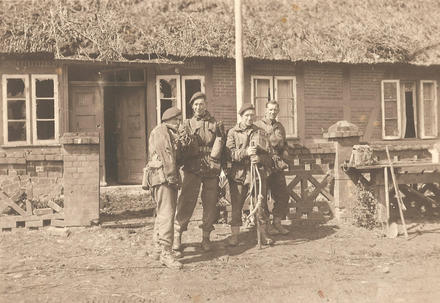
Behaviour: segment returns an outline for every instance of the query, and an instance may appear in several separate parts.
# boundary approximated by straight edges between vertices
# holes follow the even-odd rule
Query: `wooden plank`
[[[3,202],[5,204],[13,209],[18,213],[23,216],[27,215],[26,214],[26,211],[21,208],[10,199],[4,192],[0,191],[0,198]]]
[[[32,216],[33,210],[32,204],[30,200],[26,199],[26,213],[29,217],[31,214]]]
[[[0,228],[15,228],[16,226],[16,222],[8,221],[2,221],[0,218]]]
[[[55,214],[51,214],[39,216],[35,215],[29,216],[0,216],[0,223],[3,222],[8,222],[27,221],[31,221],[53,219],[64,219],[64,214],[56,213]]]
[[[47,205],[53,209],[54,211],[58,212],[62,212],[63,210],[63,208],[59,206],[59,205],[52,201],[48,201]]]
[[[25,221],[25,227],[43,227],[43,220],[37,220],[35,221]]]
[[[65,221],[60,219],[54,219],[52,220],[51,221],[51,226],[60,227],[65,227]]]
[[[43,208],[39,209],[35,209],[34,211],[34,215],[38,215],[38,216],[50,214],[53,214],[53,209],[51,208]]]

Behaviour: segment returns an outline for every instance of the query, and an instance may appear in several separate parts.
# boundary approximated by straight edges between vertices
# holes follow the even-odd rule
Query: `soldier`
[[[231,236],[229,239],[229,244],[235,247],[238,243],[238,237],[242,220],[242,209],[245,201],[249,193],[251,184],[250,175],[250,169],[251,163],[257,164],[260,170],[262,179],[262,190],[263,202],[257,213],[257,219],[260,224],[260,230],[262,237],[262,244],[273,244],[273,240],[266,234],[266,227],[268,219],[266,192],[266,173],[267,161],[264,160],[264,155],[257,155],[258,151],[256,146],[251,146],[251,142],[260,130],[253,122],[255,115],[255,109],[253,105],[249,103],[245,103],[240,110],[241,121],[235,126],[229,130],[226,143],[226,148],[231,162],[228,166],[228,177],[229,181],[232,207],[231,230]]]
[[[288,166],[282,159],[287,156],[287,146],[285,129],[281,123],[276,120],[279,110],[279,102],[272,100],[266,103],[266,109],[264,118],[254,123],[260,128],[265,130],[268,135],[271,146],[271,154],[273,162],[273,166],[267,181],[268,188],[271,192],[271,195],[274,200],[274,207],[272,211],[273,217],[273,224],[269,224],[267,232],[271,235],[281,234],[285,235],[289,233],[289,230],[282,226],[281,220],[286,217],[288,209],[289,193],[287,188],[285,176],[282,171]]]
[[[163,123],[160,124],[153,129],[150,135],[149,142],[149,159],[146,169],[146,187],[151,190],[152,196],[157,205],[156,209],[157,215],[155,222],[153,239],[155,250],[152,254],[152,257],[160,260],[162,264],[170,268],[180,269],[184,266],[176,259],[176,256],[172,250],[174,231],[174,220],[176,208],[178,191],[181,181],[177,163],[179,145],[178,138],[178,127],[181,121],[181,111],[175,107],[171,107],[164,112],[162,118]]]
[[[200,191],[201,184],[203,184],[201,195],[203,210],[202,224],[201,226],[203,233],[201,245],[203,250],[207,251],[211,250],[210,233],[214,229],[213,225],[217,218],[217,210],[216,206],[218,193],[218,186],[220,170],[220,157],[222,142],[224,142],[224,134],[223,125],[219,123],[211,116],[207,110],[206,95],[200,92],[196,92],[190,100],[190,104],[193,110],[194,116],[190,119],[186,119],[181,127],[181,131],[188,140],[188,146],[184,149],[183,158],[183,170],[184,174],[183,181],[182,190],[178,200],[175,222],[175,235],[173,249],[177,251],[181,251],[181,241],[182,233],[187,230],[188,223],[194,211]]]

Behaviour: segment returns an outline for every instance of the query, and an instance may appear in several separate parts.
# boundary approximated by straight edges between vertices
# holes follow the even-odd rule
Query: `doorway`
[[[117,86],[104,88],[104,108],[105,130],[105,150],[106,180],[109,185],[120,184],[141,184],[142,178],[143,168],[146,162],[146,134],[145,111],[145,87],[130,87]]]

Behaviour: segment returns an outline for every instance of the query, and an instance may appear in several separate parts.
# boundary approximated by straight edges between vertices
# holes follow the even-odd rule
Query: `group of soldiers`
[[[231,219],[231,235],[228,240],[228,245],[238,246],[243,206],[249,194],[256,189],[252,184],[250,171],[251,165],[256,166],[261,176],[260,185],[263,200],[256,213],[257,225],[263,244],[270,245],[274,243],[271,236],[279,234],[287,235],[289,231],[281,225],[281,220],[287,216],[289,195],[283,170],[286,166],[287,149],[285,128],[276,120],[280,109],[278,102],[273,100],[267,102],[265,116],[259,121],[255,121],[255,107],[250,103],[243,104],[239,111],[240,121],[225,134],[223,123],[216,121],[207,110],[207,97],[201,92],[196,92],[189,101],[194,115],[182,122],[182,113],[176,106],[168,109],[162,114],[162,122],[152,130],[149,140],[149,157],[144,176],[143,184],[145,189],[150,189],[153,198],[157,205],[153,239],[153,249],[149,252],[150,256],[170,268],[180,269],[183,265],[178,259],[183,256],[182,241],[182,234],[186,229],[196,206],[200,191],[203,211],[201,228],[203,232],[201,246],[204,251],[210,251],[212,247],[210,235],[218,216],[217,206],[219,177],[222,170],[226,173],[229,183],[232,210]],[[267,190],[270,190],[274,205],[272,210],[273,222],[269,221],[269,211],[267,203]],[[180,167],[183,171],[183,181],[181,180]]]

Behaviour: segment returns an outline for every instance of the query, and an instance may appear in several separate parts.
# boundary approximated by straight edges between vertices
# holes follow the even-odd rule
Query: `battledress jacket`
[[[148,178],[149,187],[153,187],[165,183],[178,185],[180,182],[180,175],[178,171],[178,162],[181,160],[178,158],[180,146],[179,142],[177,139],[177,131],[173,126],[163,123],[154,128],[150,134],[149,143],[149,160],[147,164]]]
[[[210,157],[211,151],[217,136],[224,133],[223,126],[220,124],[206,111],[203,117],[193,117],[184,121],[179,130],[180,135],[185,134],[189,139],[181,141],[189,141],[184,144],[183,151],[183,171],[187,171],[201,176],[202,177],[218,177],[221,168],[220,161]]]
[[[254,123],[256,126],[262,129],[267,133],[271,147],[271,154],[273,162],[273,171],[282,170],[284,165],[286,165],[285,161],[287,160],[288,156],[288,145],[286,139],[286,132],[284,126],[278,121],[274,121],[272,124],[272,121],[266,118],[264,118]]]
[[[247,150],[253,138],[259,130],[263,130],[254,124],[248,127],[247,127],[240,123],[229,130],[226,142],[226,149],[228,157],[227,172],[228,179],[238,183],[244,184],[249,182],[250,163],[250,158],[247,154]],[[259,154],[260,160],[259,164],[260,170],[266,174],[270,172],[270,158],[268,161],[268,155],[264,154]]]

